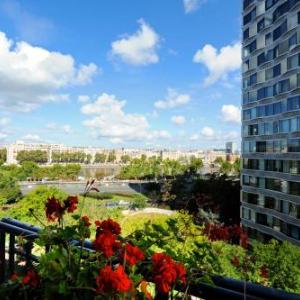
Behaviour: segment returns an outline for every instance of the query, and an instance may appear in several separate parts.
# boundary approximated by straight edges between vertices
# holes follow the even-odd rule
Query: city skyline
[[[32,1],[2,1],[0,6],[0,59],[5,63],[0,65],[1,78],[0,83],[0,144],[8,144],[20,139],[26,142],[44,142],[71,145],[116,148],[181,148],[202,149],[223,148],[226,141],[240,142],[240,49],[240,18],[241,2],[236,0],[225,3],[218,0],[196,1],[180,0],[172,1],[132,1],[130,7],[117,1],[91,1],[88,6],[82,1],[78,1],[74,7],[70,1],[42,3]],[[221,23],[215,27],[215,17]],[[168,23],[162,20],[168,14]],[[114,15],[113,22],[106,18]],[[226,30],[220,31],[220,26]]]

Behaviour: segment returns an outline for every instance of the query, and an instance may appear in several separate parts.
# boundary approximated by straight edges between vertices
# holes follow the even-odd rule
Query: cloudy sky
[[[106,147],[127,147],[208,148],[221,147],[229,140],[239,141],[240,129],[240,98],[241,88],[240,63],[240,24],[241,0],[233,0],[64,0],[40,1],[32,0],[0,0],[0,144],[21,140],[27,142],[44,142]]]

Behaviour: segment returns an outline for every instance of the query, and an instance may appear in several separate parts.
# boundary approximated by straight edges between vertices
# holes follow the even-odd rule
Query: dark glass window
[[[256,142],[256,148],[257,152],[266,152],[266,141],[260,141]]]
[[[266,62],[265,53],[261,53],[261,54],[257,56],[257,65],[259,66],[265,62]]]
[[[249,28],[245,29],[247,30],[244,30],[243,34],[243,38],[245,39],[249,38]]]
[[[266,189],[268,189],[276,191],[281,191],[282,187],[281,189],[282,184],[280,179],[269,178],[265,178],[265,183]]]
[[[257,83],[257,73],[256,73],[250,76],[250,84],[251,86]]]
[[[286,1],[281,5],[276,8],[273,13],[273,22],[275,21],[289,10],[290,6],[290,2],[292,1],[287,0],[289,1]]]
[[[264,18],[260,20],[257,24],[257,32],[259,32],[265,28],[265,19]]]
[[[287,111],[290,111],[300,109],[300,96],[294,96],[296,97],[289,98],[287,101]]]
[[[267,197],[266,195],[265,200],[265,208],[274,209],[275,209],[276,203],[275,205],[276,201],[273,197]]]
[[[292,195],[300,196],[300,182],[289,182],[289,193]]]
[[[277,40],[277,39],[287,31],[287,21],[285,20],[284,22],[273,31],[273,41]]]
[[[248,6],[254,2],[254,0],[244,0],[243,5],[243,7],[245,10]]]
[[[298,139],[289,139],[288,142],[288,152],[300,152],[300,140]]]
[[[249,125],[249,134],[250,136],[257,135],[258,135],[258,124],[252,124],[254,125]]]
[[[279,64],[273,67],[273,77],[276,77],[280,75],[281,73],[281,64]]]
[[[265,5],[265,9],[268,10],[269,9],[276,4],[279,0],[266,0]]]
[[[244,15],[243,24],[245,25],[247,24],[256,17],[256,7],[251,11],[245,16]]]
[[[290,37],[289,40],[289,48],[293,47],[293,46],[297,45],[297,33],[296,33]]]

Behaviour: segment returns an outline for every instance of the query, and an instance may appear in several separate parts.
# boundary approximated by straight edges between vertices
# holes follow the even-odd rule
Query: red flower
[[[269,277],[269,271],[266,265],[263,265],[260,269],[260,274],[263,278],[268,279]]]
[[[121,260],[125,260],[126,262],[127,263],[132,266],[136,264],[139,261],[143,260],[145,257],[144,253],[136,246],[134,246],[130,244],[126,244],[125,247],[120,256]]]
[[[81,218],[82,222],[83,220],[84,226],[88,227],[91,226],[91,223],[88,217],[89,216],[82,216]]]
[[[96,221],[95,223],[97,227],[97,233],[104,232],[102,231],[107,231],[112,233],[118,235],[121,233],[121,229],[120,225],[116,222],[109,218],[110,219],[105,220],[101,222],[102,221]]]
[[[124,271],[124,270],[122,266],[118,266],[114,271],[111,266],[105,266],[103,269],[99,270],[99,274],[96,278],[96,292],[100,294],[102,293],[121,292],[128,292],[131,288],[133,286],[132,282],[128,276]]]
[[[10,277],[9,279],[12,281],[14,281],[18,280],[19,276],[17,273],[13,273]]]
[[[36,288],[39,284],[40,279],[39,278],[38,274],[33,270],[28,270],[26,274],[23,278],[22,280],[23,284],[28,285],[33,288]]]
[[[49,222],[50,221],[55,221],[56,219],[60,220],[62,216],[64,211],[63,208],[60,203],[55,197],[50,197],[52,198],[48,198],[46,205],[46,216]]]
[[[116,236],[110,232],[102,232],[96,236],[96,238],[93,243],[93,246],[96,251],[98,251],[102,252],[105,257],[108,258],[112,256],[115,252],[117,250],[121,247],[120,242],[116,240]]]
[[[186,273],[185,269],[183,265],[174,261],[171,257],[165,254],[161,253],[156,253],[152,255],[153,270],[152,268],[153,280],[158,291],[165,294],[169,292],[176,281],[178,280],[185,284],[186,282]]]
[[[235,257],[232,257],[231,261],[232,265],[236,266],[236,267],[240,265],[240,261],[239,261],[238,257],[234,256]]]
[[[78,197],[76,196],[68,196],[68,197],[64,202],[64,209],[68,209],[66,210],[70,213],[74,212],[77,208],[78,202]]]

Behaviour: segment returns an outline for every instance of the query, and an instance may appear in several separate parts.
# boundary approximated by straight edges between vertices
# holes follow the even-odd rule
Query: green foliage
[[[98,152],[95,154],[94,163],[105,163],[107,158],[107,155],[104,153],[98,153]]]
[[[253,254],[256,258],[258,265],[267,265],[269,272],[269,279],[271,286],[291,292],[300,293],[300,251],[299,247],[295,246],[288,242],[279,242],[274,240],[267,244],[264,244],[256,241],[253,245]]]
[[[48,156],[47,151],[37,150],[32,150],[26,151],[28,150],[22,150],[17,153],[17,161],[22,164],[23,162],[28,161],[34,162],[37,163],[46,163],[48,160]]]
[[[26,222],[33,224],[40,225],[30,212],[30,210],[33,210],[36,216],[42,220],[46,219],[45,218],[45,214],[44,210],[46,201],[49,197],[54,196],[58,199],[63,200],[67,194],[61,191],[56,188],[52,187],[39,186],[34,190],[21,199],[11,208],[1,213],[0,216],[7,216]]]
[[[82,151],[72,152],[65,152],[53,151],[52,154],[52,162],[57,163],[61,162],[64,163],[89,163],[90,159],[91,161],[91,156],[89,156]]]
[[[107,162],[115,162],[116,158],[116,155],[114,150],[112,151],[110,151],[107,158]]]
[[[146,207],[147,206],[147,202],[145,197],[139,194],[135,194],[131,203],[130,207],[134,209],[142,209]]]
[[[7,152],[6,148],[2,148],[1,150],[0,148],[0,166],[4,163],[6,162],[7,156]]]
[[[121,158],[121,162],[124,163],[128,163],[130,160],[130,156],[128,155],[122,155]]]
[[[96,199],[101,200],[107,199],[111,199],[113,198],[113,194],[112,193],[104,192],[91,192],[87,194],[87,197]]]
[[[20,188],[17,182],[9,173],[5,172],[0,172],[0,203],[1,205],[6,204],[10,204],[18,201],[21,196],[21,193]]]

